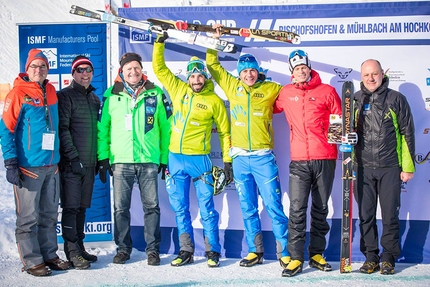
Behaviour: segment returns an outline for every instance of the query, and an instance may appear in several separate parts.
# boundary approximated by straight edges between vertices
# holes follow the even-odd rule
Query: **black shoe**
[[[35,276],[48,276],[52,274],[52,272],[50,268],[48,267],[43,263],[42,263],[30,268],[29,268],[26,270],[22,269],[22,271],[26,271],[29,274]]]
[[[46,266],[48,266],[50,269],[59,271],[63,270],[66,270],[70,268],[70,263],[67,261],[63,260],[58,257],[55,257],[55,258],[48,260],[44,262]]]
[[[156,266],[160,265],[160,258],[158,253],[156,252],[152,252],[147,255],[148,259],[147,263],[152,266]]]
[[[303,264],[300,260],[291,260],[288,265],[282,272],[282,277],[292,277],[296,275],[297,274],[302,272]]]
[[[83,256],[79,255],[75,255],[75,256],[70,257],[69,261],[71,266],[72,267],[76,269],[81,270],[89,268],[91,266],[89,261],[86,260]]]
[[[250,267],[256,264],[262,264],[263,262],[263,253],[250,252],[245,258],[240,261],[240,266],[245,267]]]
[[[326,261],[322,256],[321,254],[317,254],[313,256],[312,256],[309,261],[309,266],[324,271],[332,271],[332,268],[330,264],[326,262]]]
[[[116,264],[125,264],[127,260],[131,259],[130,258],[130,254],[129,254],[125,252],[119,252],[114,256],[113,261],[113,263]]]
[[[206,252],[207,261],[207,265],[210,267],[218,267],[220,264],[219,259],[220,257],[220,253],[212,251],[207,251],[209,252]]]
[[[359,268],[359,272],[369,274],[373,273],[380,270],[380,267],[378,262],[369,261],[365,261],[363,265]]]
[[[382,268],[380,269],[380,273],[384,275],[391,275],[395,273],[393,264],[389,263],[391,262],[383,261],[381,265],[382,265]]]
[[[85,250],[82,250],[82,256],[83,258],[91,263],[93,263],[97,261],[98,259],[99,258],[95,255],[89,253]]]
[[[194,261],[193,257],[193,253],[187,251],[181,250],[176,258],[171,262],[171,266],[181,266],[186,264],[193,263]]]

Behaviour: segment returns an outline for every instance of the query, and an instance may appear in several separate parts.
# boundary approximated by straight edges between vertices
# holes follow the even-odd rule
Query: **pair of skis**
[[[352,216],[353,190],[355,175],[353,169],[353,146],[357,143],[358,139],[357,135],[354,131],[354,103],[353,99],[354,87],[352,81],[345,81],[342,86],[342,117],[336,114],[330,115],[330,123],[328,133],[328,143],[339,144],[339,150],[342,154],[342,207],[341,230],[340,270],[341,273],[347,273],[352,272],[351,258],[352,252]]]
[[[163,34],[166,30],[159,26],[155,26],[149,22],[141,22],[98,11],[89,10],[73,4],[69,13],[81,16],[102,21],[126,26],[158,34]],[[168,36],[187,43],[209,48],[228,53],[236,53],[237,48],[234,44],[224,40],[213,38],[193,33],[187,33],[177,30],[168,30]]]
[[[158,34],[168,33],[169,37],[171,37],[187,43],[209,48],[228,53],[234,53],[238,50],[234,44],[221,39],[217,39],[194,33],[187,33],[185,30],[196,32],[216,32],[210,25],[188,24],[184,22],[166,20],[152,19],[142,22],[99,11],[94,11],[72,4],[70,12],[72,14],[102,21],[126,26]],[[236,28],[226,28],[222,27],[220,33],[231,35],[246,37],[250,37],[268,40],[273,40],[295,44],[300,44],[300,36],[294,33],[281,31],[258,29]]]
[[[339,149],[342,154],[342,211],[341,234],[340,268],[340,273],[347,273],[352,272],[352,220],[353,189],[355,177],[352,158],[353,150],[353,145],[350,143],[358,140],[356,138],[352,140],[347,137],[354,132],[354,103],[353,99],[354,87],[352,81],[345,81],[342,87],[342,139]]]
[[[271,40],[293,44],[301,44],[301,36],[292,32],[274,30],[260,29],[243,28],[229,27],[220,27],[219,30],[222,35],[226,35],[246,37],[267,40]],[[216,31],[211,25],[207,25],[190,23],[180,21],[164,20],[149,18],[147,22],[150,22],[154,25],[159,25],[168,29],[174,29],[184,31],[186,30],[191,31],[198,32],[215,33]]]

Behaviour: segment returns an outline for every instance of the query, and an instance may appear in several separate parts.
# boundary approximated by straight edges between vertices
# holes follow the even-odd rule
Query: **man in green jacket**
[[[139,186],[144,215],[144,234],[149,265],[160,265],[159,250],[161,240],[160,221],[160,213],[158,193],[158,174],[166,169],[168,157],[168,146],[170,138],[170,122],[171,110],[170,105],[162,90],[147,79],[142,70],[142,60],[139,54],[131,53],[126,53],[121,57],[119,72],[114,84],[104,94],[102,110],[98,126],[98,153],[100,178],[102,182],[106,182],[106,171],[113,177],[114,217],[114,237],[117,248],[117,253],[112,263],[123,264],[129,259],[132,248],[132,242],[130,234],[130,208],[133,185],[136,177]]]
[[[164,40],[168,36],[165,32],[164,36],[158,37],[154,44],[153,59],[153,68],[156,75],[171,97],[173,108],[171,141],[169,147],[168,173],[166,179],[166,188],[169,195],[170,204],[175,212],[180,246],[179,255],[171,262],[171,266],[180,266],[193,262],[193,254],[195,248],[193,230],[189,208],[190,204],[189,200],[190,184],[193,183],[195,188],[204,232],[207,263],[209,267],[218,267],[221,248],[219,241],[219,231],[218,227],[219,215],[215,209],[213,200],[214,190],[213,186],[214,181],[211,171],[213,167],[209,154],[211,150],[211,134],[214,122],[219,136],[222,151],[227,184],[232,180],[231,159],[227,154],[230,147],[230,130],[228,118],[224,102],[215,94],[213,81],[209,80],[204,63],[196,57],[192,57],[187,67],[187,82],[183,81],[174,75],[166,66],[164,56]]]

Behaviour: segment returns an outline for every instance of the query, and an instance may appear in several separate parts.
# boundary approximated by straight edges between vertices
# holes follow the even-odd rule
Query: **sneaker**
[[[127,260],[131,259],[130,258],[130,254],[129,254],[125,252],[119,252],[114,256],[113,261],[113,263],[116,264],[125,264]]]
[[[207,253],[206,251],[206,256],[208,260],[207,261],[207,265],[210,267],[218,267],[220,264],[219,260],[220,254],[220,253],[212,251],[208,251]]]
[[[193,263],[194,261],[193,257],[193,253],[187,251],[181,250],[178,255],[178,257],[174,259],[171,263],[171,266],[181,266],[186,264]]]
[[[280,258],[279,259],[279,260],[281,267],[285,268],[283,269],[287,268],[288,264],[292,261],[291,260],[290,256],[284,256]]]
[[[97,261],[98,259],[99,258],[95,255],[89,253],[85,250],[82,250],[82,256],[83,258],[91,263],[93,263]]]
[[[156,252],[152,252],[147,255],[148,259],[147,263],[152,266],[156,266],[160,265],[160,258],[158,253]]]
[[[322,256],[321,254],[317,254],[313,256],[312,256],[309,262],[309,266],[324,271],[332,271],[332,268],[330,264],[326,262],[326,261]]]
[[[240,261],[240,266],[245,267],[250,267],[256,264],[262,264],[263,262],[263,253],[260,253],[250,252],[245,258]]]
[[[378,262],[366,261],[365,261],[363,265],[359,268],[359,272],[364,273],[370,274],[380,270],[380,267]]]
[[[60,259],[58,256],[54,258],[46,261],[44,262],[46,266],[53,270],[57,270],[58,271],[62,270],[66,270],[70,268],[70,263],[67,261]]]
[[[70,257],[70,259],[69,259],[71,267],[75,268],[76,269],[81,270],[89,268],[91,266],[89,261],[86,260],[83,256],[79,255],[77,255]]]
[[[390,262],[384,261],[383,261],[381,265],[382,265],[382,268],[380,269],[380,273],[384,275],[391,275],[395,273],[394,268],[394,267]]]
[[[50,268],[48,267],[43,263],[42,263],[30,268],[29,268],[26,270],[22,269],[22,271],[26,271],[29,274],[35,276],[48,276],[52,274],[52,272]]]
[[[303,264],[300,260],[291,260],[288,265],[282,272],[282,277],[291,277],[296,275],[297,274],[302,272]]]

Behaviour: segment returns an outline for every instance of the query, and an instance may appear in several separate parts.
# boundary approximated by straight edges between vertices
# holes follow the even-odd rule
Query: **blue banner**
[[[69,85],[73,79],[71,73],[71,67],[73,59],[78,55],[84,55],[90,58],[93,64],[94,70],[94,76],[91,84],[96,88],[95,92],[101,99],[105,90],[107,89],[107,74],[109,71],[109,67],[107,59],[107,25],[103,23],[85,23],[81,24],[25,24],[19,25],[19,49],[20,71],[25,71],[25,65],[29,49],[36,48],[41,49],[47,57],[49,61],[49,68],[48,78],[50,83],[54,85],[57,91]],[[97,176],[94,188],[91,207],[86,211],[86,225],[85,229],[86,237],[85,241],[112,241],[112,228],[110,194],[110,188],[109,184],[104,184],[99,180]],[[57,223],[57,233],[59,237],[59,242],[62,242],[61,233],[61,224]],[[61,209],[60,211],[59,222],[61,219]]]
[[[430,227],[428,204],[430,197],[428,192],[430,168],[429,132],[430,90],[430,63],[427,58],[430,47],[430,1],[396,2],[304,5],[253,6],[137,8],[119,9],[119,15],[130,19],[142,21],[152,18],[207,24],[220,23],[229,27],[272,29],[295,32],[301,35],[301,45],[224,35],[222,39],[235,43],[239,49],[236,54],[219,53],[221,64],[231,73],[237,75],[236,62],[241,53],[253,53],[269,78],[283,85],[290,83],[291,76],[287,63],[289,52],[299,48],[307,51],[313,69],[319,73],[323,82],[332,85],[340,95],[342,84],[346,81],[353,81],[356,91],[361,85],[360,65],[368,58],[378,59],[390,80],[390,88],[397,90],[406,96],[413,112],[416,132],[416,172],[413,178],[402,191],[402,206],[399,213],[401,221],[401,240],[402,251],[399,262],[410,262],[429,263],[430,242],[428,238]],[[222,195],[215,197],[216,207],[220,214],[220,237],[225,257],[243,257],[248,251],[244,240],[242,215],[239,207],[238,196],[232,184]],[[329,202],[329,221],[331,228],[327,238],[327,247],[325,255],[328,260],[339,260],[342,209],[341,170],[342,163],[339,157],[331,198]],[[289,145],[289,127],[282,113],[274,116],[275,152],[279,168],[285,215],[289,215],[288,181],[290,156]],[[119,26],[119,56],[128,51],[142,54],[149,79],[159,84],[151,68],[151,64],[154,36],[146,31]],[[165,58],[169,69],[183,79],[186,65],[192,55],[205,60],[206,49],[170,38],[166,42]],[[164,187],[165,183],[160,181],[159,188],[163,237],[161,253],[178,253],[179,247],[174,214],[170,207]],[[132,207],[132,231],[135,248],[144,249],[144,242],[142,238],[143,216],[139,197],[135,192]],[[276,259],[276,253],[271,221],[262,206],[261,221],[264,236],[265,258]],[[365,261],[359,246],[360,240],[357,207],[354,200],[353,215],[353,261]],[[202,230],[195,194],[191,192],[190,196],[193,227]],[[212,133],[212,162],[221,165],[219,156],[220,150],[217,134]],[[202,232],[195,232],[196,254],[204,255]],[[217,84],[215,90],[221,98],[226,98]],[[377,213],[378,227],[382,226],[379,208]]]

